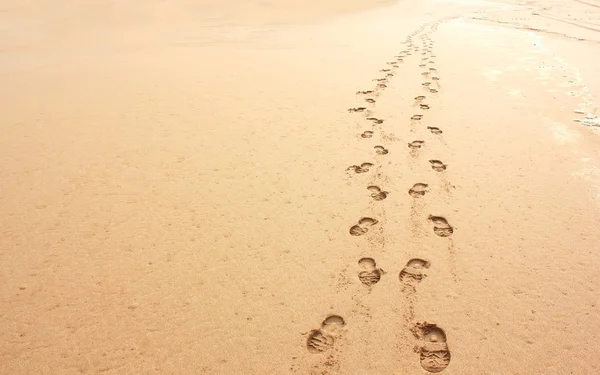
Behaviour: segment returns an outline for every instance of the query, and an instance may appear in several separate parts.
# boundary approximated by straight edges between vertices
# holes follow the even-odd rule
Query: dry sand
[[[271,374],[408,375],[441,371],[445,374],[600,374],[600,342],[595,336],[600,326],[600,233],[600,135],[596,109],[600,100],[600,4],[597,0],[506,3],[483,1],[260,1],[89,2],[76,6],[47,1],[4,1],[0,9],[0,59],[2,118],[0,124],[0,374]]]

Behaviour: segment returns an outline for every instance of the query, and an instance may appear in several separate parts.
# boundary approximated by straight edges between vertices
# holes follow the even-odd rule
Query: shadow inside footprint
[[[345,323],[344,319],[340,316],[336,315],[331,315],[322,322],[320,329],[310,331],[308,336],[306,345],[307,349],[310,353],[317,354],[322,353],[332,348],[336,338],[340,335]]]
[[[437,127],[429,127],[429,126],[426,128],[430,130],[432,134],[434,134],[438,135],[443,133],[442,130],[441,130]]]
[[[364,107],[357,107],[355,108],[351,108],[347,110],[350,112],[362,112],[366,110],[366,108]]]
[[[371,121],[375,124],[381,124],[385,121],[384,120],[373,117],[368,117],[367,120]]]
[[[413,258],[407,262],[406,266],[402,269],[399,275],[399,279],[403,285],[414,288],[417,284],[421,282],[426,275],[424,271],[430,267],[430,263],[422,259],[417,258]]]
[[[385,199],[389,193],[385,191],[383,191],[377,186],[372,185],[366,188],[371,192],[371,196],[375,201],[380,201]]]
[[[411,120],[413,120],[417,121],[422,119],[423,117],[423,115],[417,114],[415,116],[414,114],[411,118]]]
[[[368,163],[363,163],[359,166],[360,165],[354,165],[347,168],[347,172],[348,170],[352,170],[356,173],[364,173],[369,171],[369,167],[370,168],[374,165],[371,163],[366,162]]]
[[[368,217],[364,217],[359,220],[358,224],[351,227],[349,231],[350,234],[354,236],[361,236],[367,233],[368,232],[368,228],[378,223],[378,221],[374,219]]]
[[[334,342],[334,338],[330,335],[325,334],[320,330],[312,330],[309,334],[306,345],[309,352],[315,354],[324,352],[328,350],[333,347]]]
[[[416,140],[408,144],[408,147],[414,150],[415,149],[421,148],[421,147],[425,142],[420,140]]]
[[[373,131],[364,131],[361,135],[362,138],[371,138],[373,135]]]
[[[364,271],[361,271],[358,275],[359,279],[364,285],[368,286],[372,286],[379,282],[381,278],[383,271],[377,268],[375,260],[372,258],[361,258],[358,263],[360,267],[364,269]]]
[[[447,166],[442,162],[438,160],[429,160],[430,163],[433,170],[434,170],[437,172],[441,172],[445,170],[446,170]]]
[[[452,235],[454,230],[454,229],[448,222],[445,218],[431,215],[427,218],[434,224],[434,233],[439,236],[442,237],[448,237]]]
[[[409,195],[410,195],[415,198],[417,198],[421,197],[425,195],[427,191],[428,185],[423,183],[417,183],[413,185],[413,186],[409,191]]]
[[[421,339],[422,341],[421,345],[417,348],[417,352],[420,354],[420,362],[422,367],[427,371],[433,373],[438,373],[444,370],[449,364],[451,360],[451,355],[447,343],[447,338],[445,332],[434,324],[424,323],[417,323],[413,329],[413,332],[417,338]]]
[[[341,316],[337,315],[330,315],[323,321],[322,326],[323,328],[327,327],[328,328],[334,329],[338,329],[342,327],[346,324],[344,320]]]
[[[384,155],[388,154],[389,151],[385,148],[382,146],[377,145],[379,146],[374,146],[374,147],[376,154],[380,155]]]

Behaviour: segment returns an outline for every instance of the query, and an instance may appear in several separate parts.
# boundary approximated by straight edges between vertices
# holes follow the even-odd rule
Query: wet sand
[[[106,5],[97,1],[81,8],[57,8],[46,2],[15,2],[2,8],[0,100],[3,104],[0,144],[0,232],[0,374],[428,374],[594,374],[600,372],[599,344],[592,334],[600,324],[598,301],[600,236],[596,228],[600,215],[600,138],[597,115],[600,86],[594,63],[600,56],[600,5],[593,1],[511,3],[475,1],[370,2],[358,1],[285,4],[261,2]]]

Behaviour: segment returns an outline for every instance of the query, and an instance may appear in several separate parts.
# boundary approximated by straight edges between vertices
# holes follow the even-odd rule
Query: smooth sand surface
[[[495,1],[254,1],[90,2],[76,6],[52,1],[5,1],[0,8],[0,102],[2,106],[0,126],[0,374],[229,374],[394,375],[421,374],[600,374],[600,298],[600,137],[597,107],[600,102],[600,4],[597,0],[506,3]]]

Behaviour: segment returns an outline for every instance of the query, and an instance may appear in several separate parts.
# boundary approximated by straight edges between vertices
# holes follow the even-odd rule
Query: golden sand
[[[600,374],[600,342],[594,335],[600,325],[598,290],[600,283],[600,141],[596,108],[600,100],[600,4],[597,0],[536,2],[460,1],[230,1],[112,2],[94,0],[79,4],[10,0],[0,6],[0,101],[2,105],[0,147],[0,374],[192,374],[196,375],[271,374],[407,375],[412,374]]]

